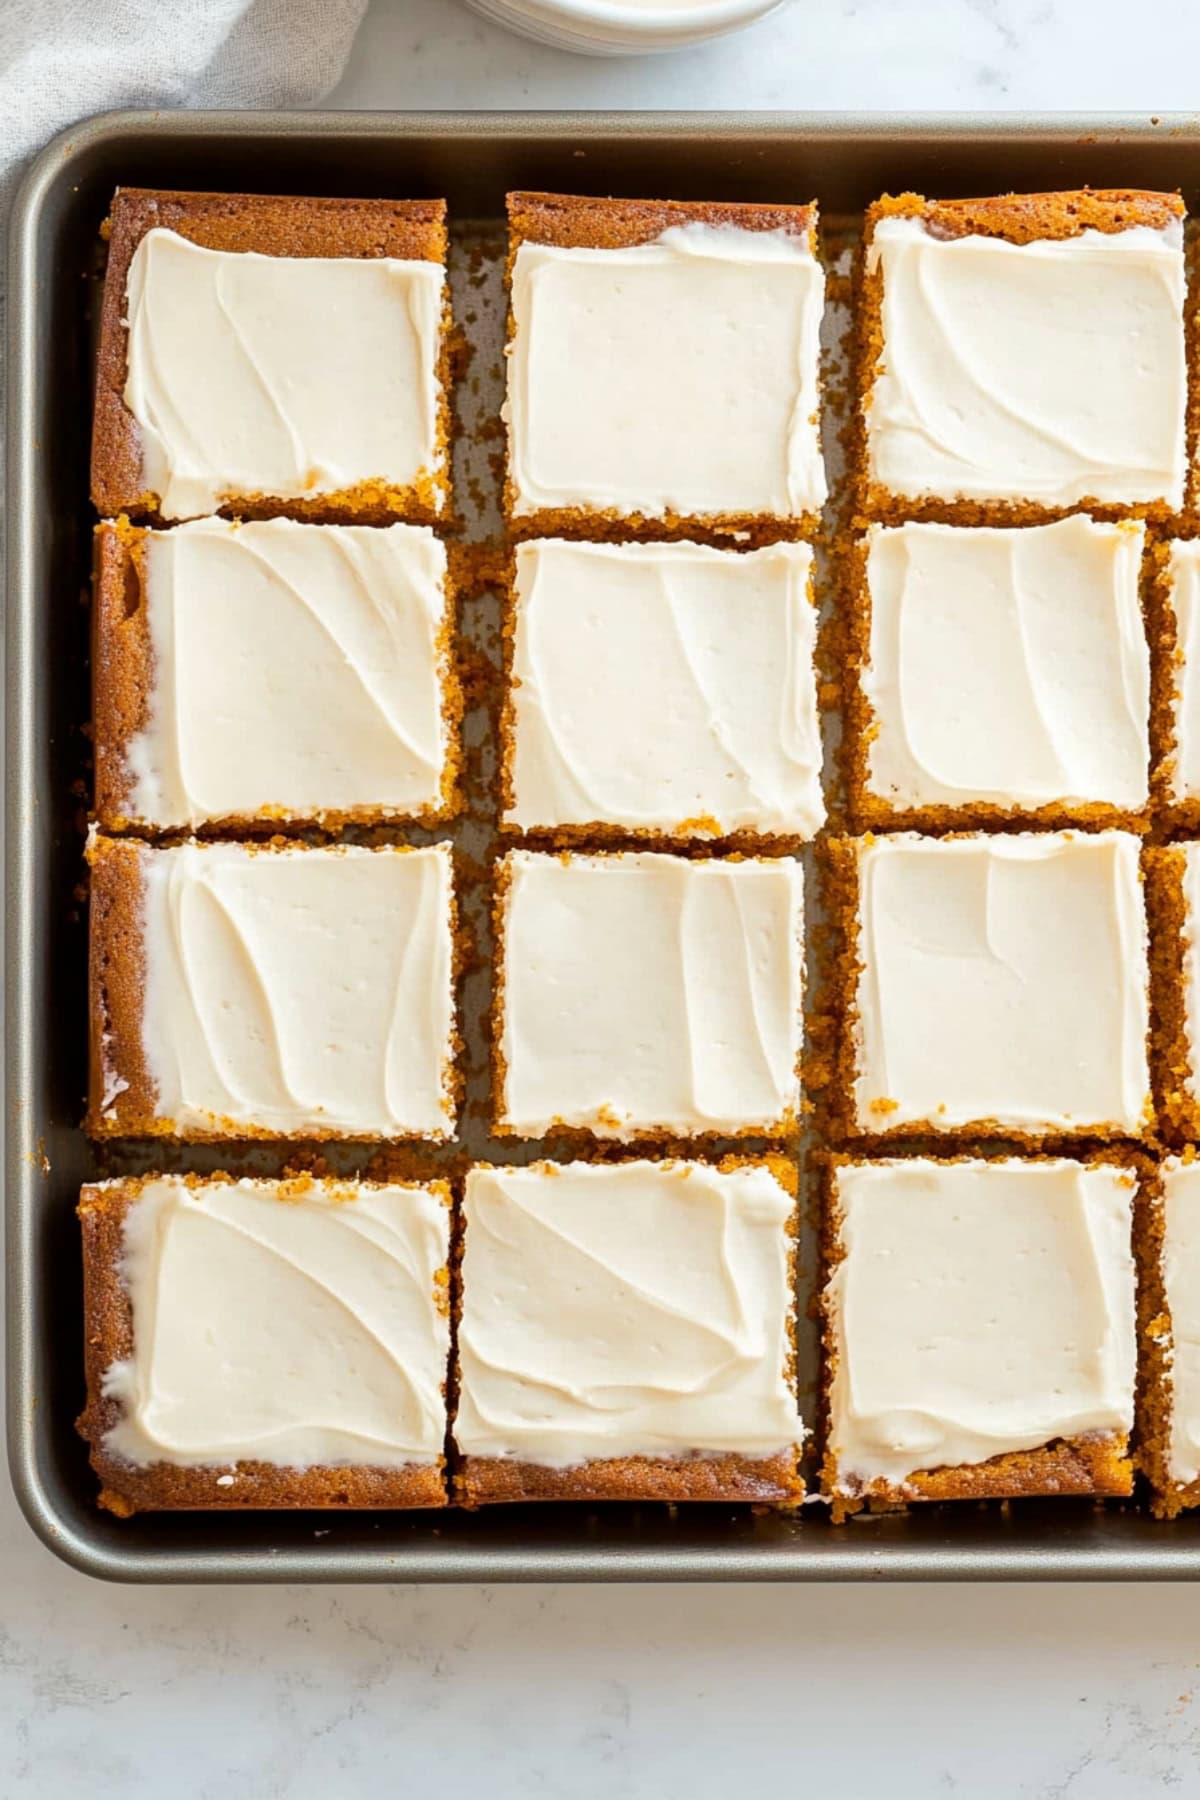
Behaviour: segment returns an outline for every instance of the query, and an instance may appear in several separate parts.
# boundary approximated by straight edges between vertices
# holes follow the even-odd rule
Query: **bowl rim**
[[[686,5],[636,5],[633,0],[488,0],[488,10],[496,9],[547,27],[558,25],[597,28],[635,38],[716,29],[750,23],[782,5],[784,0],[692,0]]]

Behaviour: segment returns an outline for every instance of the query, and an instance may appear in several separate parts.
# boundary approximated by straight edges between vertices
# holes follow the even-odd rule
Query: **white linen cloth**
[[[23,166],[58,130],[101,110],[132,107],[207,107],[260,108],[301,106],[322,99],[338,82],[369,0],[0,0],[0,211],[6,212]]]

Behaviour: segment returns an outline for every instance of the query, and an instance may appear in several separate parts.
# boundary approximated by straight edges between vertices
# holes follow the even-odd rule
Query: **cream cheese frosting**
[[[161,1118],[179,1127],[232,1134],[240,1126],[286,1135],[312,1130],[352,1136],[448,1135],[454,1121],[450,1081],[454,1019],[451,858],[446,844],[407,851],[361,847],[258,849],[243,844],[186,844],[142,853],[144,960],[143,1054]]]
[[[310,819],[361,809],[388,814],[418,813],[439,806],[448,747],[443,685],[448,675],[446,551],[430,529],[397,524],[382,529],[298,524],[285,518],[242,524],[207,518],[141,539],[151,666],[147,721],[124,748],[129,784],[124,810],[138,822],[161,828],[193,827],[216,820],[259,816]]]
[[[642,831],[718,835],[746,830],[812,836],[823,821],[820,733],[813,662],[817,617],[808,592],[813,553],[808,545],[782,544],[738,554],[689,543],[607,544],[536,540],[517,547],[511,785],[515,799],[505,820],[523,828],[605,823]]]
[[[1186,1077],[1188,1090],[1194,1100],[1200,1101],[1200,954],[1200,844],[1192,842],[1181,846],[1183,853],[1183,895],[1185,915],[1185,939],[1183,959],[1185,1028],[1187,1033],[1189,1069]]]
[[[1134,810],[1147,805],[1149,776],[1149,654],[1139,598],[1143,526],[1100,524],[1078,516],[1044,526],[1021,529],[966,529],[914,523],[869,532],[867,559],[870,617],[869,659],[861,677],[875,727],[868,751],[869,791],[899,807],[960,806],[980,801],[1016,810],[1060,802],[1111,805]]]
[[[877,222],[867,256],[868,272],[882,272],[882,353],[867,409],[870,478],[892,493],[912,497],[1034,502],[1046,506],[1069,506],[1088,499],[1119,505],[1160,501],[1178,507],[1184,498],[1186,381],[1183,321],[1185,281],[1181,224],[1132,228],[1018,245],[983,236],[937,237],[918,218],[891,217]]]
[[[1059,1440],[1131,1432],[1136,1361],[1134,1264],[1131,1249],[1133,1176],[1124,1168],[1068,1162],[969,1161],[944,1164],[915,1159],[842,1167],[835,1175],[843,1259],[836,1265],[827,1289],[834,1343],[830,1437],[840,1492],[855,1492],[876,1479],[900,1487],[917,1472],[976,1464],[1002,1454],[1032,1450]]]
[[[1175,541],[1170,545],[1168,566],[1172,604],[1175,616],[1177,657],[1175,665],[1176,688],[1174,700],[1175,754],[1172,769],[1172,797],[1178,801],[1200,798],[1200,540]]]
[[[521,243],[514,258],[507,414],[513,507],[518,516],[556,507],[634,514],[700,516],[745,513],[792,517],[818,510],[827,494],[819,441],[819,335],[824,299],[824,272],[805,236],[694,221],[667,229],[653,242],[611,250]]]
[[[804,1434],[789,1376],[793,1313],[788,1222],[795,1203],[763,1164],[723,1172],[703,1164],[638,1162],[472,1169],[466,1177],[459,1356],[461,1384],[454,1436],[464,1456],[516,1459],[557,1468],[618,1456],[687,1457],[708,1452],[769,1457],[800,1443]]]
[[[690,1134],[773,1128],[789,1120],[799,1107],[803,947],[803,886],[801,866],[794,859],[695,862],[651,853],[563,858],[518,851],[504,861],[500,1124],[513,1132],[536,1137],[557,1122],[619,1139],[643,1130]]]
[[[1164,1163],[1162,1177],[1164,1211],[1163,1274],[1165,1296],[1171,1319],[1171,1358],[1169,1368],[1171,1391],[1170,1425],[1167,1452],[1169,1478],[1185,1485],[1200,1479],[1200,1164],[1172,1159]]]
[[[133,1354],[106,1370],[101,1391],[120,1403],[121,1417],[105,1438],[106,1449],[132,1463],[196,1466],[255,1461],[283,1467],[433,1465],[443,1455],[450,1332],[446,1299],[450,1207],[429,1187],[316,1182],[304,1187],[250,1179],[189,1185],[176,1176],[149,1179],[125,1215],[121,1275],[132,1310]]]
[[[297,258],[207,249],[161,227],[143,236],[129,265],[126,296],[128,336],[124,402],[139,427],[145,490],[158,496],[160,515],[172,520],[212,513],[233,497],[261,495],[287,499],[312,498],[375,482],[406,490],[440,470],[438,361],[446,271],[437,262],[386,258]]]
[[[1149,1103],[1146,921],[1136,837],[1107,832],[930,839],[906,833],[859,844],[856,1118],[872,1132],[921,1122],[940,1132],[990,1122],[1022,1132],[1079,1131],[1107,1127],[1137,1135],[1144,1129]]]

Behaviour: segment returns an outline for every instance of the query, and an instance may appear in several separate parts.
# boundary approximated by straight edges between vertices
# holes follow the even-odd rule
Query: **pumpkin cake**
[[[300,524],[285,518],[237,523],[211,517],[159,532],[121,522],[97,527],[93,625],[93,726],[97,820],[104,831],[225,831],[374,823],[400,819],[435,824],[456,811],[461,697],[455,664],[446,550],[428,527],[397,524],[381,528]]]
[[[504,829],[562,844],[628,837],[672,844],[701,839],[770,839],[773,847],[793,847],[813,837],[824,820],[821,735],[814,664],[817,629],[812,593],[812,548],[784,542],[740,553],[691,543],[587,543],[552,539],[519,543],[505,626],[509,676],[500,728]]]
[[[449,310],[444,202],[282,197],[119,189],[106,226],[108,256],[101,316],[92,459],[92,497],[98,513],[166,522],[221,512],[238,518],[285,514],[310,520],[384,524],[398,518],[430,523],[442,516],[448,503],[449,388]]]
[[[648,852],[542,854],[516,849],[499,862],[494,910],[497,953],[493,1032],[494,1130],[530,1138],[564,1130],[597,1138],[675,1143],[708,1136],[790,1135],[799,1123],[803,969],[803,871],[796,859],[739,857],[698,859]]]
[[[536,1499],[798,1502],[804,1492],[796,1466],[803,1434],[794,1385],[796,1168],[779,1157],[712,1164],[690,1161],[536,1164],[521,1168],[475,1166],[466,1177],[457,1325],[456,1497],[465,1505]]]
[[[704,204],[515,193],[508,196],[510,320],[506,414],[508,433],[507,512],[515,533],[536,536],[678,536],[753,541],[811,535],[827,493],[819,436],[819,340],[826,282],[817,249],[815,205]]]
[[[910,833],[832,841],[826,846],[830,903],[839,927],[840,1055],[835,1106],[840,1130],[853,1139],[921,1136],[1000,1137],[1036,1148],[1048,1138],[1142,1139],[1154,1126],[1149,1059],[1150,1012],[1147,925],[1137,838],[1120,831],[925,837]]]
[[[1012,1497],[1033,1494],[1129,1494],[1133,1482],[1128,1442],[1133,1426],[1136,1351],[1134,1258],[1131,1245],[1136,1176],[1128,1166],[1100,1161],[977,1159],[967,1156],[943,1162],[920,1157],[869,1162],[838,1158],[829,1171],[824,1226],[826,1281],[823,1295],[826,1435],[822,1486],[838,1517],[868,1504]]]
[[[1076,509],[1168,517],[1183,507],[1187,484],[1187,374],[1185,348],[1184,205],[1178,195],[1129,191],[1085,191],[936,201],[912,193],[883,197],[867,210],[857,319],[861,441],[858,474],[862,510],[869,517],[894,522],[917,516],[964,524],[1034,523]]]
[[[82,1190],[87,1405],[78,1424],[103,1487],[99,1504],[122,1516],[143,1510],[444,1506],[446,1390],[450,1344],[449,1289],[450,1192],[447,1184],[150,1175],[95,1184]]]
[[[90,845],[91,1072],[87,1129],[93,1136],[172,1136],[187,1140],[252,1138],[442,1139],[452,1135],[458,1104],[455,913],[451,851],[444,843],[424,848],[185,842],[165,847],[97,836]]]
[[[1046,825],[1116,825],[1144,833],[1150,820],[1151,668],[1140,586],[1145,529],[1141,522],[1103,523],[1075,516],[1051,524],[1023,528],[955,527],[932,523],[874,526],[850,550],[851,669],[844,738],[849,799],[855,823],[862,828],[898,825],[925,831],[979,828],[1025,821]]]

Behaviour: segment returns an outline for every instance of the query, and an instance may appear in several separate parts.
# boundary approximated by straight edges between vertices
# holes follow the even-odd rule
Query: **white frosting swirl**
[[[517,515],[555,508],[695,516],[747,513],[792,517],[819,510],[827,492],[819,442],[819,340],[825,277],[806,237],[696,222],[670,227],[652,242],[612,250],[521,243],[514,261],[511,296],[515,327],[508,382],[509,468]]]
[[[313,1129],[356,1136],[448,1135],[453,1120],[449,1086],[453,1019],[450,852],[446,845],[408,851],[354,847],[270,850],[228,843],[192,844],[142,852],[145,970],[143,1050],[160,1117],[186,1128],[230,1134],[240,1125],[291,1136]]]
[[[1180,223],[1021,244],[983,236],[937,237],[917,218],[889,217],[877,222],[868,251],[868,271],[882,271],[882,364],[872,387],[867,414],[871,478],[894,495],[1073,505],[1087,499],[1116,504],[1162,501],[1179,507],[1184,496],[1186,383],[1183,320],[1185,279]]]
[[[518,547],[516,578],[513,803],[505,819],[523,828],[598,823],[700,836],[751,830],[812,836],[822,822],[821,749],[813,658],[817,619],[807,590],[813,555],[808,545],[783,544],[747,553],[725,552],[690,543],[607,545],[535,539]]]
[[[800,1443],[803,1432],[789,1376],[793,1311],[786,1224],[795,1204],[765,1165],[722,1171],[701,1164],[636,1162],[616,1165],[536,1165],[523,1169],[475,1167],[466,1177],[463,1303],[458,1335],[461,1387],[454,1437],[463,1455],[513,1458],[558,1468],[618,1456],[685,1457],[706,1452],[768,1457]]]
[[[144,488],[158,496],[161,516],[173,520],[216,512],[230,497],[263,495],[285,499],[313,498],[375,481],[406,490],[440,468],[438,359],[445,272],[438,262],[384,258],[296,258],[206,249],[163,227],[144,235],[131,258],[127,281],[127,375],[123,400],[140,429]]]
[[[1133,1176],[1121,1167],[1007,1161],[942,1164],[917,1159],[842,1167],[835,1175],[843,1256],[828,1283],[836,1360],[831,1389],[831,1443],[843,1493],[878,1479],[901,1487],[913,1473],[980,1463],[992,1457],[1095,1434],[1128,1434],[1132,1427],[1136,1357],[1134,1267],[1131,1249]]]
[[[235,524],[210,518],[144,537],[145,596],[152,662],[148,722],[125,750],[132,783],[124,810],[139,822],[161,828],[192,827],[215,820],[260,817],[312,819],[357,809],[404,815],[438,806],[447,747],[443,684],[447,660],[446,552],[430,529],[397,524],[383,529],[306,525],[283,519]]]
[[[321,1183],[304,1187],[254,1180],[186,1185],[180,1177],[148,1180],[125,1217],[121,1273],[132,1307],[133,1355],[106,1370],[102,1392],[120,1402],[121,1418],[105,1437],[105,1449],[137,1465],[202,1466],[254,1460],[281,1467],[433,1465],[443,1456],[450,1330],[446,1295],[450,1208],[428,1187]]]
[[[538,1136],[556,1123],[586,1128],[601,1136],[629,1138],[640,1130],[696,1134],[778,1127],[798,1109],[803,951],[803,877],[794,859],[696,862],[662,854],[559,857],[514,851],[505,861],[501,1123],[522,1135]]]

